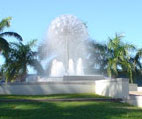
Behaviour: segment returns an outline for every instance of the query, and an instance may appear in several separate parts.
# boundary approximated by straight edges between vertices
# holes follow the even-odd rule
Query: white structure
[[[138,89],[138,88],[137,84],[129,84],[129,91],[137,91]]]
[[[52,56],[55,56],[52,62],[51,71],[50,77],[54,76],[73,75],[82,75],[84,74],[83,69],[84,59],[86,58],[87,54],[87,49],[85,43],[88,38],[88,34],[86,25],[80,20],[75,16],[71,15],[61,15],[53,20],[49,26],[47,35],[46,40],[44,43],[47,45],[43,46],[46,48],[47,55],[48,55],[47,59]]]
[[[117,80],[108,79],[96,80],[92,80],[93,78],[93,76],[88,76],[89,77],[87,80],[87,75],[82,81],[80,78],[84,76],[70,77],[66,77],[68,76],[64,77],[63,81],[58,81],[38,82],[22,83],[4,84],[0,86],[0,94],[4,94],[21,95],[39,95],[58,94],[63,94],[68,93],[66,94],[80,93],[95,93],[100,95],[109,96],[117,98],[124,98],[128,96],[128,80],[117,79]],[[79,78],[81,80],[76,80]],[[98,77],[94,77],[94,79],[96,78]]]
[[[129,84],[129,96],[127,100],[128,103],[134,105],[139,106],[137,107],[142,107],[142,87],[138,87],[137,84]]]
[[[137,106],[142,108],[142,95],[136,95],[132,94],[134,95],[129,95],[128,99],[127,100],[127,101],[129,104]]]
[[[118,98],[127,99],[129,95],[129,88],[128,86],[129,84],[128,81],[129,83],[128,79],[127,79],[117,78],[119,79],[115,79],[109,80],[111,79],[100,80],[96,80],[95,83],[95,93],[100,95],[112,97]]]

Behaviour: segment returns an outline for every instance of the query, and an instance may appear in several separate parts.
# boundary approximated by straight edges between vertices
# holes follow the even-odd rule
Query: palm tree
[[[142,65],[140,61],[142,57],[142,49],[138,49],[136,54],[134,58],[133,59],[134,64],[137,69],[137,70],[141,70],[142,69]]]
[[[35,43],[35,40],[32,41],[25,45],[21,43],[12,43],[10,47],[9,57],[7,61],[3,66],[4,73],[7,81],[9,81],[19,79],[20,81],[24,81],[26,77],[28,72],[28,68],[26,67],[30,66],[34,67],[37,71],[39,75],[44,74],[44,71],[37,58],[37,52],[32,51],[31,48]]]
[[[3,31],[6,27],[10,27],[10,21],[12,18],[11,17],[7,17],[7,18],[1,20],[0,23],[0,51],[2,51],[2,55],[3,54],[5,58],[7,58],[9,50],[9,44],[5,38],[3,37],[8,36],[9,36],[12,37],[10,36],[14,37],[19,40],[22,41],[22,38],[18,33],[14,32],[3,32]]]
[[[92,39],[90,42],[89,40],[88,47],[89,53],[89,57],[88,61],[87,61],[90,67],[89,66],[89,70],[90,68],[95,71],[96,70],[97,72],[95,73],[100,73],[104,75],[106,74],[106,70],[107,62],[109,55],[108,48],[106,44],[102,44],[94,41]]]
[[[134,65],[130,62],[130,56],[129,51],[134,49],[136,48],[132,45],[123,43],[121,40],[121,38],[124,36],[120,36],[116,34],[115,38],[113,39],[110,38],[109,40],[108,47],[109,51],[110,49],[111,55],[108,59],[108,66],[107,68],[108,74],[111,78],[112,76],[113,72],[116,77],[118,75],[118,71],[120,70],[127,73],[129,76],[131,84],[133,82],[132,73],[134,69]]]
[[[130,62],[134,65],[134,70],[133,74],[134,74],[133,78],[136,79],[140,79],[138,78],[142,76],[142,65],[141,61],[142,55],[142,49],[138,49],[136,52],[135,56],[134,56],[130,58]]]

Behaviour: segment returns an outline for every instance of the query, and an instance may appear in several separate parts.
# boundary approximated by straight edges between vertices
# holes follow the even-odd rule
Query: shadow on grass
[[[0,119],[142,119],[142,109],[137,108],[129,105],[120,103],[104,102],[51,102],[53,103],[45,102],[10,102],[6,103],[4,102],[0,102]]]

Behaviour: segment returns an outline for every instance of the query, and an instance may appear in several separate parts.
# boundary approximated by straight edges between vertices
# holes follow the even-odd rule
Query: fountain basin
[[[129,93],[129,84],[128,80],[122,79],[104,79],[100,80],[90,80],[78,81],[80,80],[72,81],[57,81],[39,82],[34,82],[12,83],[4,84],[0,85],[0,94],[9,95],[40,95],[59,94],[66,94],[85,93],[94,93],[100,95],[112,97],[117,98],[127,98]]]

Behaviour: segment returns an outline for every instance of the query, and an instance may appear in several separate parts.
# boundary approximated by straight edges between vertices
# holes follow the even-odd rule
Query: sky
[[[9,31],[13,31],[18,33],[22,36],[24,40],[23,42],[25,43],[33,39],[38,39],[38,44],[40,44],[44,39],[49,25],[52,20],[57,17],[63,14],[71,14],[76,16],[84,22],[87,23],[89,35],[90,35],[90,38],[94,39],[99,42],[103,43],[107,43],[108,39],[108,37],[114,37],[115,33],[125,34],[124,42],[131,43],[135,45],[139,48],[142,48],[142,0],[0,0],[1,7],[0,8],[0,20],[6,17],[11,16],[12,18],[11,23],[11,27],[7,29],[4,30]]]

